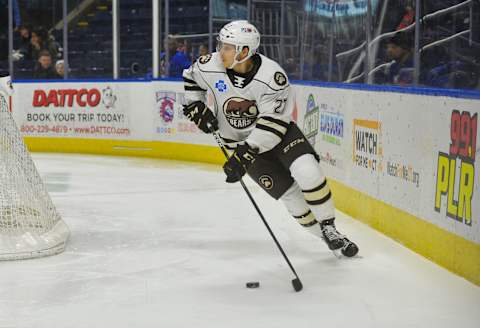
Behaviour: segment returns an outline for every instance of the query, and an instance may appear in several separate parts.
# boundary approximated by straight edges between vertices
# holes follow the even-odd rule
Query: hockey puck
[[[246,285],[247,288],[259,288],[260,284],[259,282],[247,282]]]

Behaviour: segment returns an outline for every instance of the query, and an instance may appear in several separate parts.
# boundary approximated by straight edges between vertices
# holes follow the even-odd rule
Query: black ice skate
[[[348,257],[352,257],[356,255],[357,254],[359,250],[357,245],[346,238],[344,238],[344,245],[341,250],[341,252],[344,256]]]
[[[328,246],[330,250],[335,251],[341,249],[341,251],[344,256],[351,257],[355,256],[358,252],[358,246],[354,243],[349,240],[346,236],[341,234],[337,231],[334,223],[334,219],[328,219],[320,222],[320,226],[324,240]]]

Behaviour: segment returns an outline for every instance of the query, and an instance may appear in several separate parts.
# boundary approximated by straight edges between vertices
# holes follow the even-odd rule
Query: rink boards
[[[310,85],[302,83],[294,85],[296,96],[295,119],[319,154],[325,171],[331,182],[337,207],[430,259],[480,285],[480,176],[478,119],[480,108],[480,100],[457,93],[415,89],[398,89]],[[67,83],[15,83],[16,92],[13,98],[13,114],[31,150],[141,156],[221,163],[223,159],[211,136],[202,133],[181,114],[184,96],[182,83],[171,81],[115,82],[111,81],[99,82],[74,81]]]

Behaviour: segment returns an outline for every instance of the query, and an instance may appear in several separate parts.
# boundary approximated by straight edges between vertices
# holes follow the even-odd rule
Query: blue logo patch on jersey
[[[227,85],[226,85],[224,80],[220,80],[215,83],[215,88],[220,92],[225,92],[227,89]]]

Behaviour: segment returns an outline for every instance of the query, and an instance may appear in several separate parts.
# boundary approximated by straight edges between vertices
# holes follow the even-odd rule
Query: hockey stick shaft
[[[297,292],[302,289],[302,285],[298,276],[294,268],[286,254],[277,239],[270,227],[264,216],[253,197],[242,179],[240,179],[240,183],[257,212],[275,243],[291,270],[294,274],[296,278],[297,282],[292,281],[294,288]],[[221,139],[217,132],[212,130],[212,132],[217,143],[221,149],[227,160],[229,159],[229,155]]]

